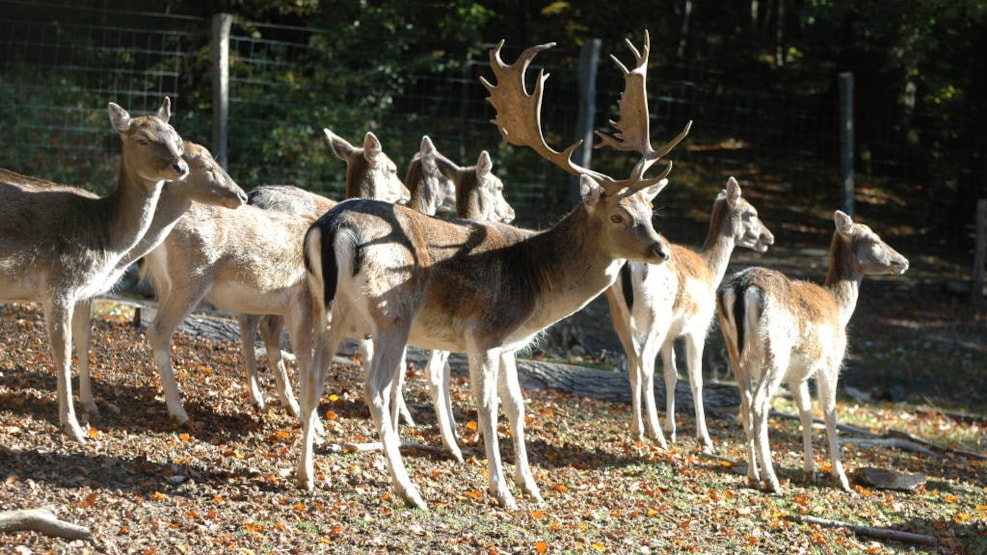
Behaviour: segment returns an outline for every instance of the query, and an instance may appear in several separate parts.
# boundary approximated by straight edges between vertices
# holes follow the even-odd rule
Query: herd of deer
[[[460,167],[440,154],[426,135],[404,181],[372,132],[358,148],[325,129],[330,149],[347,164],[346,200],[339,203],[292,186],[264,186],[246,195],[201,145],[183,141],[169,123],[169,99],[153,115],[134,117],[110,102],[109,121],[123,142],[116,190],[101,198],[83,190],[0,170],[0,301],[41,302],[57,377],[60,429],[77,442],[86,437],[76,418],[71,395],[71,350],[74,343],[78,363],[80,403],[87,412],[96,413],[89,373],[91,299],[111,288],[129,265],[137,263],[154,284],[160,305],[148,334],[170,414],[181,424],[188,420],[171,366],[170,343],[176,328],[202,299],[239,316],[249,391],[256,406],[265,405],[256,377],[255,336],[259,329],[276,380],[280,404],[300,419],[303,431],[297,469],[298,486],[311,490],[316,483],[312,445],[323,430],[317,415],[326,370],[343,338],[359,340],[364,363],[365,393],[397,493],[410,505],[426,508],[400,457],[397,427],[402,414],[409,420],[401,392],[406,345],[434,349],[427,374],[443,442],[450,454],[462,461],[453,426],[446,361],[449,352],[465,353],[488,465],[490,493],[506,508],[517,507],[504,475],[496,430],[497,410],[503,400],[515,454],[515,483],[525,495],[543,501],[528,463],[516,354],[544,330],[605,292],[626,355],[633,394],[632,434],[668,446],[658,420],[654,391],[655,360],[662,354],[667,393],[665,429],[675,441],[673,340],[683,337],[695,408],[697,437],[704,452],[713,450],[702,407],[702,350],[715,312],[742,395],[741,417],[747,440],[749,482],[776,492],[781,488],[771,464],[767,421],[771,398],[783,381],[791,387],[801,414],[806,472],[813,472],[809,378],[815,378],[827,430],[833,477],[848,490],[835,435],[835,390],[847,342],[845,331],[864,275],[904,273],[909,263],[866,226],[837,210],[827,278],[821,287],[763,268],[746,269],[722,281],[736,245],[764,252],[775,240],[732,177],[713,204],[708,235],[700,253],[669,242],[653,228],[651,200],[667,185],[671,161],[657,177],[645,174],[687,136],[691,123],[663,147],[652,147],[645,85],[650,43],[646,33],[641,51],[627,41],[636,63],[630,69],[612,56],[626,79],[617,118],[597,145],[640,155],[628,178],[618,180],[572,161],[579,141],[559,153],[545,142],[539,119],[546,74],[541,70],[530,93],[524,75],[535,56],[555,43],[530,47],[512,64],[503,63],[500,43],[489,55],[496,84],[482,79],[497,116],[492,120],[508,143],[527,147],[579,179],[581,203],[551,228],[538,232],[507,225],[515,218],[485,151],[474,166]],[[298,362],[301,405],[295,400],[279,345],[285,324]],[[454,208],[458,219],[435,217]]]

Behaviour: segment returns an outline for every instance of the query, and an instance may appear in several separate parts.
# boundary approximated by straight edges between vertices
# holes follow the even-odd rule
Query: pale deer
[[[326,128],[323,131],[327,142],[334,154],[346,163],[347,169],[345,191],[345,198],[363,198],[378,199],[393,203],[406,203],[410,198],[410,192],[397,176],[397,168],[394,162],[384,153],[380,141],[370,130],[365,134],[363,146],[358,148]]]
[[[436,164],[436,158],[437,152],[431,139],[426,134],[421,141],[419,151],[412,157],[406,174],[405,183],[410,192],[409,207],[415,210],[428,215],[435,215],[440,212],[453,212],[456,207],[456,189],[452,180],[441,173]]]
[[[574,163],[570,157],[579,142],[558,153],[546,144],[539,122],[545,73],[538,75],[533,96],[527,92],[523,74],[536,54],[555,43],[528,48],[513,65],[504,64],[500,56],[503,40],[489,55],[498,85],[482,79],[497,114],[493,122],[509,143],[530,148],[571,174],[580,176],[581,203],[549,230],[535,233],[495,223],[444,220],[426,216],[405,207],[367,200],[346,200],[317,221],[306,234],[304,250],[309,283],[316,312],[316,349],[308,373],[302,380],[303,437],[297,469],[298,486],[310,490],[315,486],[313,447],[317,426],[317,409],[327,366],[343,337],[371,337],[374,352],[367,371],[365,392],[397,495],[413,506],[427,507],[400,458],[398,435],[388,415],[390,394],[405,345],[468,353],[472,386],[488,463],[489,491],[503,507],[518,507],[505,481],[496,431],[499,390],[504,397],[516,459],[515,482],[538,503],[543,501],[528,463],[524,434],[524,408],[513,355],[547,327],[581,308],[612,284],[625,258],[656,263],[669,259],[668,246],[653,228],[651,200],[665,185],[670,162],[661,176],[647,178],[644,174],[686,136],[689,126],[665,146],[655,150],[650,142],[645,83],[649,44],[646,33],[643,54],[628,42],[638,62],[631,72],[617,60],[626,77],[616,136],[600,135],[602,144],[642,155],[627,180],[618,180]]]
[[[265,348],[268,365],[276,377],[276,382],[281,389],[278,393],[282,403],[293,416],[298,416],[298,406],[291,389],[284,356],[280,348],[284,319],[277,315],[262,315],[241,313],[237,316],[241,337],[241,345],[244,358],[247,378],[247,386],[253,403],[262,410],[266,405],[258,380],[256,354],[254,348],[254,342],[259,330]],[[249,193],[248,203],[261,209],[297,216],[311,223],[339,202],[292,185],[258,186]],[[302,238],[298,238],[299,245]]]
[[[159,197],[152,222],[138,244],[123,257],[108,281],[116,283],[130,265],[139,260],[162,242],[194,202],[234,209],[244,204],[248,197],[213,157],[206,147],[186,140],[183,144],[183,157],[189,169],[188,174],[180,180],[166,183]],[[92,392],[89,364],[90,328],[89,323],[76,330],[75,338],[79,368],[79,401],[87,412],[95,415],[98,411]],[[85,305],[77,305],[77,309],[82,311],[76,318],[82,318],[81,314],[89,315],[91,311],[87,300]]]
[[[371,132],[366,133],[363,148],[357,148],[327,129],[323,129],[327,142],[337,157],[346,163],[346,194],[390,202],[407,201],[411,193],[396,176],[396,166],[383,151],[381,141]],[[265,347],[269,366],[275,374],[281,404],[293,415],[298,415],[298,406],[290,387],[284,358],[280,349],[280,339],[284,321],[278,314],[241,313],[238,317],[249,392],[254,403],[259,408],[265,408],[265,402],[258,383],[256,356],[253,345],[259,329]],[[335,205],[338,201],[289,185],[259,187],[250,193],[250,204],[259,208],[297,216],[311,223]],[[419,182],[419,197],[439,198],[440,194],[432,188],[443,187],[443,181],[433,177],[430,171],[420,161],[418,165],[422,170],[411,175]],[[434,148],[426,150],[426,137],[422,142],[419,159],[431,166]],[[414,424],[401,397],[395,405],[405,416],[408,422]],[[364,359],[370,358],[365,351]],[[361,350],[366,351],[364,342]],[[299,236],[297,243],[302,244]]]
[[[854,222],[847,214],[836,210],[834,217],[836,229],[831,242],[828,274],[823,285],[789,279],[780,272],[758,267],[748,268],[729,277],[717,290],[718,319],[727,349],[731,368],[737,378],[741,394],[741,415],[745,433],[748,459],[748,479],[752,487],[764,486],[775,493],[780,492],[780,485],[772,465],[768,436],[768,420],[772,397],[783,382],[789,385],[799,409],[803,434],[805,472],[812,478],[814,468],[811,434],[812,419],[808,380],[815,377],[819,403],[824,416],[831,460],[831,474],[843,490],[849,491],[849,484],[841,462],[837,438],[835,404],[837,380],[847,347],[846,327],[854,311],[863,277],[870,275],[897,275],[905,272],[910,264],[866,225]]]
[[[54,184],[5,171],[0,176],[0,302],[38,302],[43,306],[52,361],[56,369],[60,426],[62,431],[76,441],[83,442],[86,436],[77,420],[71,394],[71,353],[74,333],[81,336],[88,333],[90,299],[114,286],[112,276],[123,258],[139,243],[151,224],[164,181],[179,179],[188,174],[188,166],[182,158],[182,139],[168,123],[171,114],[170,99],[166,98],[154,115],[133,117],[116,103],[108,103],[109,121],[122,140],[122,152],[115,191],[101,198],[86,190]]]
[[[735,245],[763,252],[775,241],[772,234],[759,218],[756,208],[742,196],[741,186],[731,176],[713,203],[707,235],[701,251],[697,253],[683,245],[671,244],[672,259],[659,267],[631,261],[621,270],[622,277],[606,292],[614,325],[625,351],[632,390],[632,435],[642,441],[646,434],[667,449],[667,444],[659,426],[654,391],[655,362],[659,351],[662,356],[666,389],[666,426],[671,442],[675,442],[675,387],[678,375],[673,344],[678,337],[684,338],[688,377],[694,401],[697,437],[704,451],[711,453],[714,448],[706,426],[702,394],[702,360],[706,336],[713,321],[716,307],[715,292],[725,273]],[[643,415],[642,400],[647,412]]]

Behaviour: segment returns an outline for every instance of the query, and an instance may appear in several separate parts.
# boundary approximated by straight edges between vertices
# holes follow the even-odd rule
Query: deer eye
[[[136,138],[136,142],[140,145],[145,146],[149,144],[149,140],[143,137]]]
[[[622,224],[624,220],[623,216],[620,214],[614,214],[610,216],[610,221],[615,224]]]

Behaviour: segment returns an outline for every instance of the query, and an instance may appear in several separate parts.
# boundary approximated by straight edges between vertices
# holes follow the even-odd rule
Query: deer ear
[[[131,118],[128,112],[120,106],[112,102],[108,102],[108,112],[111,124],[114,130],[120,133],[125,133],[130,130]]]
[[[379,140],[372,132],[368,131],[365,136],[364,141],[364,157],[369,161],[371,161],[382,153],[382,146]]]
[[[725,190],[727,194],[726,197],[731,206],[736,206],[740,199],[741,199],[742,193],[741,187],[735,178],[731,176],[728,178]]]
[[[853,221],[851,217],[845,213],[837,209],[834,214],[834,221],[837,232],[844,236],[848,237],[852,235],[853,227]]]
[[[434,145],[430,138],[427,135],[423,135],[420,145],[419,153],[423,157],[434,155],[435,151]]]
[[[476,169],[477,180],[482,181],[492,170],[492,161],[488,152],[485,150],[479,154]]]
[[[166,96],[163,100],[162,104],[159,108],[155,115],[159,119],[164,123],[168,123],[171,115],[171,105],[170,98]]]
[[[591,207],[595,205],[599,200],[602,194],[602,189],[598,183],[591,177],[585,174],[580,174],[580,194],[583,203],[584,203]]]
[[[323,130],[326,141],[330,148],[337,157],[338,158],[344,161],[348,161],[352,156],[355,149],[350,143],[341,137],[335,134],[329,128],[324,128]]]

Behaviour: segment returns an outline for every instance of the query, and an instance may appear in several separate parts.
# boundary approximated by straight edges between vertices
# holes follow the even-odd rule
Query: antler
[[[609,122],[615,130],[613,136],[597,132],[602,141],[596,147],[610,146],[619,150],[638,152],[643,156],[634,167],[628,179],[616,180],[606,174],[578,165],[572,161],[572,153],[583,144],[581,139],[559,153],[546,143],[541,128],[541,106],[545,81],[549,76],[540,68],[533,93],[528,93],[524,80],[525,73],[532,60],[539,52],[555,46],[554,42],[530,47],[522,52],[514,64],[504,64],[500,54],[504,43],[503,39],[490,53],[490,64],[498,83],[494,85],[481,76],[481,81],[490,94],[487,100],[494,106],[497,115],[492,121],[498,128],[506,141],[517,146],[528,146],[540,155],[569,173],[576,175],[586,174],[594,178],[607,192],[628,194],[654,184],[667,176],[671,169],[670,160],[661,176],[645,179],[644,175],[651,166],[674,148],[688,134],[691,122],[675,138],[657,151],[650,144],[648,107],[645,88],[650,39],[646,32],[643,52],[639,52],[628,39],[627,43],[636,57],[636,67],[630,71],[615,57],[611,57],[625,74],[625,88],[620,101],[620,119]]]
[[[596,135],[602,140],[594,148],[601,148],[608,146],[623,151],[633,151],[641,154],[642,158],[635,166],[629,179],[625,181],[629,187],[632,182],[635,190],[655,184],[668,175],[672,166],[671,161],[666,161],[666,168],[660,176],[644,179],[644,175],[652,165],[666,155],[686,137],[691,127],[691,120],[676,137],[657,150],[652,147],[650,139],[650,117],[646,88],[647,68],[650,51],[650,33],[645,31],[643,47],[640,52],[628,38],[625,42],[635,57],[636,64],[631,71],[612,53],[610,57],[623,73],[625,78],[625,87],[619,102],[620,116],[616,121],[610,119],[609,123],[614,130],[613,134],[607,134],[597,131]]]

